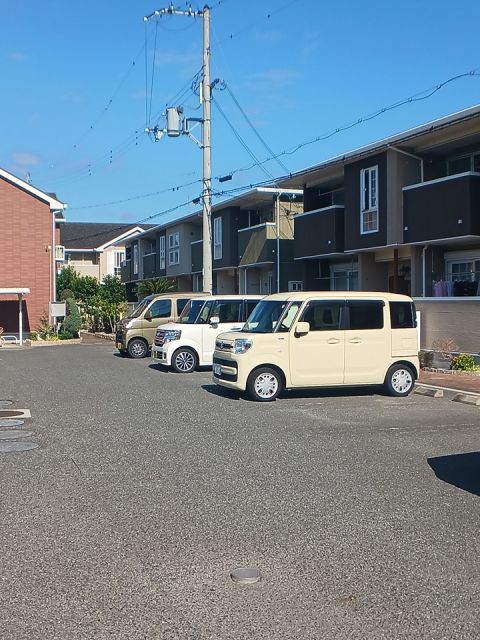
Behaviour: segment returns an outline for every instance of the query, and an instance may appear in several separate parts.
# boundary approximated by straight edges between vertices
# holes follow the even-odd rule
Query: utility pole
[[[167,122],[177,121],[173,128],[161,129],[157,127],[151,130],[146,128],[147,133],[154,133],[155,140],[159,140],[165,132],[169,137],[177,137],[181,134],[185,134],[192,138],[203,150],[203,186],[202,193],[203,209],[202,213],[203,229],[203,291],[212,294],[212,248],[211,225],[212,182],[211,173],[211,96],[210,69],[210,9],[206,4],[202,10],[193,11],[191,8],[187,10],[175,9],[172,4],[167,8],[160,9],[145,17],[144,22],[154,18],[160,18],[166,15],[178,15],[190,17],[203,17],[203,75],[201,95],[203,110],[203,119],[191,118],[180,118],[180,109],[171,108],[167,110]],[[189,130],[188,122],[202,122],[202,141],[200,144]],[[169,113],[174,112],[173,120],[169,120]]]
[[[212,186],[211,173],[211,96],[210,73],[210,8],[205,4],[203,11],[203,121],[202,136],[203,158],[203,278],[203,291],[211,294],[213,285],[212,278],[212,250],[211,217]]]

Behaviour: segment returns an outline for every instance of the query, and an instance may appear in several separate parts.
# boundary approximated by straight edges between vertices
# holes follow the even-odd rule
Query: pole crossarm
[[[201,17],[205,14],[203,10],[197,10],[195,11],[191,9],[185,10],[175,9],[172,4],[169,7],[156,10],[152,13],[144,17],[143,19],[145,22],[154,18],[162,17],[164,15],[178,15],[190,17]]]

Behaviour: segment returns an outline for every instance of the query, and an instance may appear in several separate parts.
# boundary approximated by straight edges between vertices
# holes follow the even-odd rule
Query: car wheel
[[[261,367],[250,374],[247,384],[247,390],[250,397],[254,400],[262,402],[267,402],[275,400],[279,395],[283,389],[283,383],[280,373],[274,369],[267,367]]]
[[[130,357],[133,358],[138,359],[146,357],[148,350],[148,346],[146,342],[142,339],[133,339],[129,342],[127,350]]]
[[[171,365],[173,370],[178,373],[190,373],[194,371],[198,365],[198,358],[196,354],[193,349],[187,348],[178,348],[174,353],[171,360]]]
[[[391,367],[386,374],[385,383],[385,387],[390,396],[405,397],[413,390],[414,384],[414,375],[410,367],[402,364],[398,364]]]

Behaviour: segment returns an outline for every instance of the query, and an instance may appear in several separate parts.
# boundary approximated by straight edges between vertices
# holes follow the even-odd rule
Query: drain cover
[[[23,438],[31,436],[34,433],[30,431],[11,429],[4,431],[0,430],[0,440],[11,440],[19,438]]]
[[[16,419],[0,419],[0,428],[9,428],[23,425],[25,422],[24,420]]]
[[[24,411],[18,410],[17,411],[13,410],[0,410],[0,417],[4,418],[18,416],[22,416],[24,415]]]
[[[11,400],[0,400],[0,408],[6,407],[12,405],[13,403],[13,401]]]
[[[37,444],[25,442],[7,442],[3,441],[5,442],[0,442],[0,453],[6,453],[27,451],[38,448],[39,445]]]
[[[241,568],[237,568],[233,570],[230,575],[231,579],[236,582],[240,583],[249,584],[257,582],[261,577],[259,568],[254,567],[245,567]]]

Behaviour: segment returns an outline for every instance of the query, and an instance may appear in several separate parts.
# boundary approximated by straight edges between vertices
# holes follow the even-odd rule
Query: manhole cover
[[[11,406],[13,403],[13,401],[11,400],[0,400],[0,408],[7,407],[7,406]]]
[[[0,413],[0,418],[4,418],[18,416],[22,416],[24,415],[24,411],[18,410],[17,411],[13,410],[1,410]]]
[[[8,442],[2,441],[4,442],[0,442],[0,453],[9,453],[27,451],[38,448],[39,445],[37,444],[25,442]]]
[[[230,575],[232,580],[236,582],[245,584],[249,584],[257,582],[260,578],[260,570],[255,567],[245,567],[241,568],[237,568],[233,570]]]
[[[9,428],[23,425],[25,422],[24,420],[16,419],[0,419],[0,428]]]
[[[9,429],[11,430],[1,431],[0,429],[0,440],[10,440],[19,438],[23,438],[31,436],[34,432],[23,430]]]

